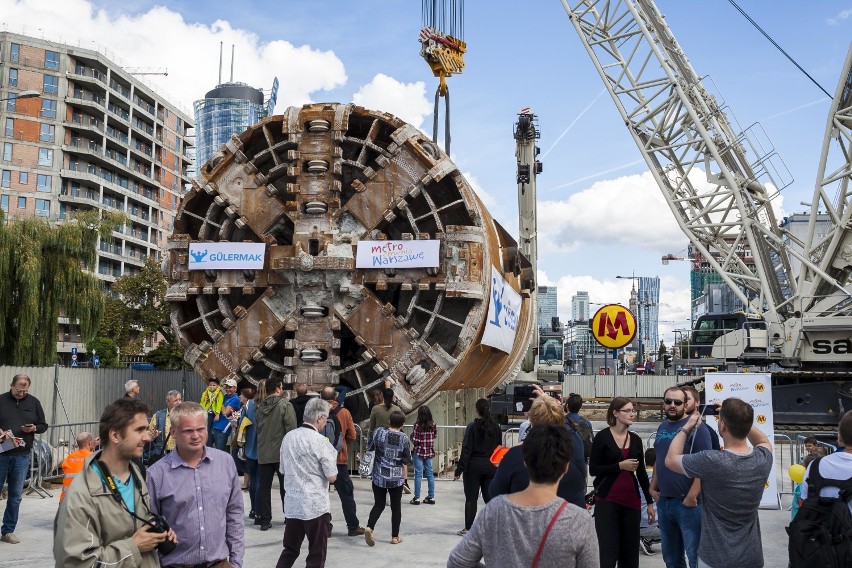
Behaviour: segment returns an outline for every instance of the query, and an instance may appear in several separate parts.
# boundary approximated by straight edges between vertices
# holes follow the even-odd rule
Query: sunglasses
[[[682,406],[685,402],[682,400],[677,400],[665,398],[663,402],[666,405]]]

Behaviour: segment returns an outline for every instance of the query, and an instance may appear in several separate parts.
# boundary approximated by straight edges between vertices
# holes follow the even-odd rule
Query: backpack
[[[568,426],[579,435],[583,443],[583,450],[584,458],[588,461],[592,445],[593,432],[590,423],[585,420],[573,421],[566,413],[565,420]]]
[[[852,518],[848,506],[849,499],[852,498],[852,477],[846,480],[826,480],[819,472],[819,464],[822,458],[818,458],[812,463],[808,480],[808,497],[800,507],[796,516],[786,529],[789,536],[788,551],[791,568],[819,567],[824,568],[852,568]],[[821,497],[820,490],[827,486],[840,488],[839,498]]]
[[[342,430],[341,425],[337,417],[337,415],[341,407],[339,406],[330,412],[322,433],[334,447],[339,454],[343,449],[344,440],[341,434]]]

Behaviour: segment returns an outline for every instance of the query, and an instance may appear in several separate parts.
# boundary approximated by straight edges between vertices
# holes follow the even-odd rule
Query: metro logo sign
[[[597,342],[608,349],[617,349],[626,346],[634,339],[636,332],[636,321],[634,316],[626,307],[616,304],[611,304],[601,307],[595,314],[591,323],[591,331]]]

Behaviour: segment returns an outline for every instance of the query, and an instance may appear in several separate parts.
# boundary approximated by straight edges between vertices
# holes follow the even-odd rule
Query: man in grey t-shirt
[[[722,403],[719,418],[719,433],[724,442],[724,451],[708,450],[689,455],[683,455],[685,441],[696,427],[708,427],[700,423],[700,414],[695,412],[674,437],[666,457],[666,466],[673,471],[702,480],[702,525],[698,556],[698,568],[720,568],[731,566],[742,568],[760,568],[764,567],[758,515],[758,508],[763,490],[773,463],[772,448],[768,438],[753,425],[754,412],[751,406],[739,399],[729,398]]]

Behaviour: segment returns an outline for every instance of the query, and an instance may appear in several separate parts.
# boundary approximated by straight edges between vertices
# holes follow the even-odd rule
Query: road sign
[[[626,308],[618,304],[608,304],[600,308],[595,314],[591,323],[591,331],[596,341],[605,348],[616,349],[626,346],[634,339],[636,332],[636,320],[633,314]]]
[[[77,355],[78,351],[76,347],[72,347],[71,350],[72,355],[75,356]]]
[[[93,364],[96,368],[100,366],[100,356],[96,355],[94,355],[93,358]]]
[[[78,355],[76,353],[72,353],[71,359],[76,362],[78,358]]]
[[[71,367],[78,367],[78,363],[77,363],[76,359],[71,361]],[[76,355],[73,356],[76,357]]]

